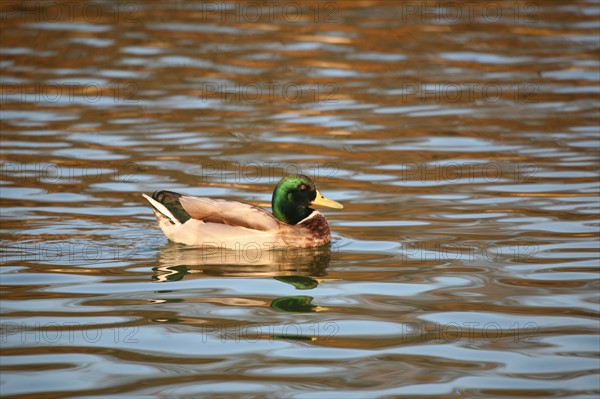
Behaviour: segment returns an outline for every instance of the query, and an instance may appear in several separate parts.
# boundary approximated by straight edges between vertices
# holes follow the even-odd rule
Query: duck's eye
[[[301,184],[300,189],[300,190],[305,191],[308,189],[308,186],[304,185],[306,184]]]

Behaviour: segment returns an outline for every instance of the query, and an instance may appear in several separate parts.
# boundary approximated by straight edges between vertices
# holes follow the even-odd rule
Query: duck
[[[323,214],[312,208],[319,207],[343,209],[343,205],[324,196],[318,191],[313,181],[307,175],[298,174],[284,176],[275,187],[272,197],[272,213],[262,208],[242,202],[184,195],[176,192],[163,190],[156,191],[150,196],[146,194],[141,194],[150,204],[164,235],[172,242],[193,246],[212,247],[224,249],[241,249],[258,251],[292,247],[299,248],[319,247],[330,243],[331,237],[329,223]]]

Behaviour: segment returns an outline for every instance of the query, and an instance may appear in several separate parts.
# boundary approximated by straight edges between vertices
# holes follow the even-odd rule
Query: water
[[[0,391],[4,397],[54,398],[85,397],[247,396],[315,398],[418,397],[595,397],[600,390],[598,351],[599,151],[597,2],[499,2],[473,5],[341,1],[270,6],[265,3],[178,3],[140,2],[71,4],[3,2],[1,51],[2,209],[2,341]],[[298,172],[311,176],[325,195],[344,204],[346,209],[324,211],[334,231],[331,248],[271,252],[249,247],[233,252],[188,248],[167,242],[140,193],[166,189],[269,206],[272,189],[283,174]]]

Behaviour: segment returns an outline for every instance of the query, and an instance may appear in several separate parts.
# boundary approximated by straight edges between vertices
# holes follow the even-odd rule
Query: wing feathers
[[[181,196],[179,200],[183,208],[192,218],[209,223],[216,223],[262,231],[278,230],[278,221],[271,214],[260,208],[244,203],[219,199],[214,199],[199,197]]]

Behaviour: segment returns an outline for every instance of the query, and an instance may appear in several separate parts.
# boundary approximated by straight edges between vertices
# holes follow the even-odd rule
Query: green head
[[[272,199],[272,207],[273,215],[279,220],[288,224],[295,224],[307,217],[313,212],[312,206],[322,206],[339,209],[344,207],[340,204],[326,198],[317,190],[315,185],[310,178],[304,175],[288,175],[280,180],[274,191]]]

